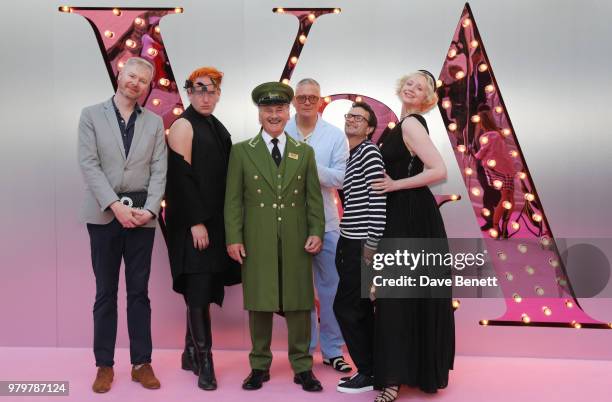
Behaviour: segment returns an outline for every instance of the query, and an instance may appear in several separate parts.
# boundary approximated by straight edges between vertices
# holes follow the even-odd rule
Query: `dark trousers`
[[[151,312],[148,294],[148,283],[150,272],[151,258],[155,228],[141,228],[126,229],[115,219],[107,225],[86,224],[90,237],[92,262],[96,283],[96,295],[93,309],[94,327],[94,353],[97,366],[113,366],[117,327],[117,297],[121,259],[123,258],[125,265],[125,276],[127,296],[127,315],[131,363],[136,364],[150,363],[152,350],[151,331]]]
[[[338,242],[336,254],[336,266],[339,277],[339,282],[333,308],[344,339],[351,357],[360,373],[369,376],[373,375],[374,312],[374,306],[370,299],[361,297],[361,273],[362,241],[350,239],[341,236]]]

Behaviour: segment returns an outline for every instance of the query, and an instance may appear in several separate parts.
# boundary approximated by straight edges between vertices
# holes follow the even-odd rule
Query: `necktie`
[[[273,147],[272,152],[271,154],[273,159],[277,166],[281,166],[280,165],[282,159],[281,155],[280,150],[278,147],[278,142],[279,142],[278,138],[274,138],[270,141],[273,143]]]

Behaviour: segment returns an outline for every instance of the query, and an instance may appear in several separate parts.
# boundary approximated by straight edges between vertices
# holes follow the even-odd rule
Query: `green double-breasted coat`
[[[228,170],[224,213],[227,244],[243,243],[247,254],[242,267],[244,308],[253,311],[280,311],[282,298],[282,311],[309,310],[313,308],[314,296],[311,263],[311,255],[303,249],[308,236],[315,235],[323,239],[325,222],[323,204],[314,155],[311,147],[295,140],[285,133],[287,140],[281,164],[277,167],[260,133],[256,137],[232,146]]]

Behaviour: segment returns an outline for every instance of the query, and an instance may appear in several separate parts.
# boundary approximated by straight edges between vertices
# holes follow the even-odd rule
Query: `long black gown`
[[[451,298],[430,298],[392,299],[376,299],[375,330],[375,346],[374,369],[375,383],[379,386],[403,384],[421,388],[424,392],[432,393],[447,386],[449,370],[453,368],[455,348],[454,319]],[[425,186],[416,188],[387,193],[387,219],[384,238],[446,238],[445,227],[435,199],[429,188]],[[413,176],[423,172],[424,164],[416,155],[412,156],[403,141],[401,123],[386,133],[379,142],[387,174],[395,180]],[[421,115],[411,115],[421,122],[428,132],[426,121]]]

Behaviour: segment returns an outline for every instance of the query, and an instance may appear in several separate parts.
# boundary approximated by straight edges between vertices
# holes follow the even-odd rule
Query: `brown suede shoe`
[[[158,379],[156,378],[152,368],[149,363],[144,363],[141,368],[136,370],[133,366],[131,373],[132,380],[136,382],[140,382],[144,388],[151,389],[159,389],[161,385]]]
[[[111,388],[111,384],[113,380],[114,376],[113,367],[107,367],[101,366],[103,367],[98,367],[96,378],[92,386],[92,390],[97,393],[104,393],[108,392]]]

